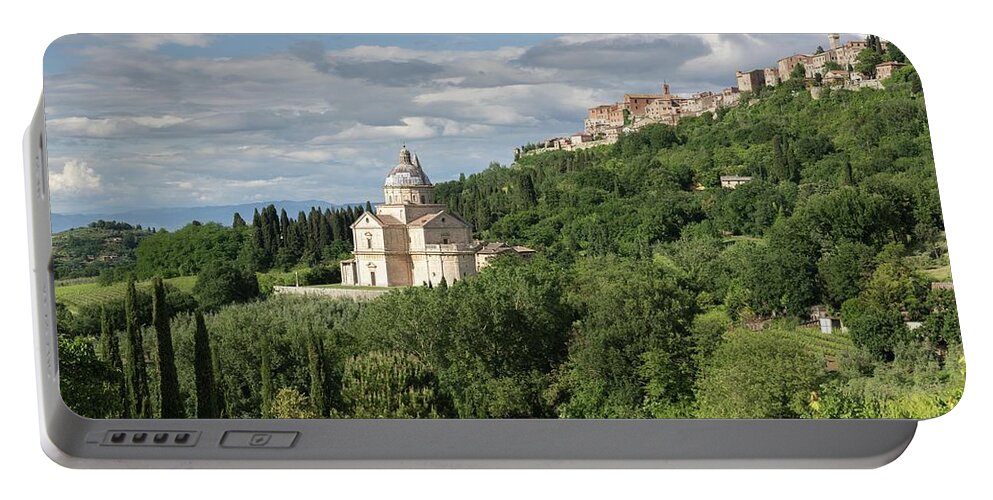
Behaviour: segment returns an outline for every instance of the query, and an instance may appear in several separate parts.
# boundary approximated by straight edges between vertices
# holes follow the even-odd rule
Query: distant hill
[[[180,228],[194,220],[202,222],[216,222],[230,226],[234,212],[239,212],[247,222],[251,223],[252,214],[256,208],[261,209],[271,204],[276,206],[277,210],[285,209],[292,218],[301,210],[309,212],[311,207],[330,208],[348,205],[338,205],[318,200],[284,201],[263,201],[255,203],[235,205],[145,209],[116,213],[82,214],[61,214],[53,213],[51,218],[53,234],[73,228],[84,227],[90,223],[99,220],[124,222],[148,228],[162,228],[173,230]]]
[[[79,278],[97,276],[104,270],[131,267],[135,262],[135,250],[141,240],[152,233],[145,229],[139,230],[127,224],[121,223],[105,223],[63,231],[53,236],[53,261],[57,279]]]

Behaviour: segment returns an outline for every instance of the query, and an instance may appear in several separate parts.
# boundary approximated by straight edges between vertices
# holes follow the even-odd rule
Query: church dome
[[[409,150],[405,146],[401,148],[399,155],[399,162],[389,173],[385,180],[385,186],[430,186],[431,182],[422,169],[416,155],[412,156]]]

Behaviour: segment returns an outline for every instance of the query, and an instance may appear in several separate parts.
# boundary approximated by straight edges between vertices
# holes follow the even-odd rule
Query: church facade
[[[481,251],[487,246],[482,242],[473,240],[471,225],[458,215],[448,211],[445,205],[435,203],[433,186],[421,167],[419,159],[404,146],[400,151],[398,164],[387,175],[384,185],[385,203],[376,205],[373,212],[366,212],[351,226],[354,244],[353,258],[341,262],[342,285],[351,285],[380,287],[438,285],[443,279],[449,284],[478,272],[488,259]],[[510,247],[526,250],[517,254],[529,256],[534,251],[520,247]]]

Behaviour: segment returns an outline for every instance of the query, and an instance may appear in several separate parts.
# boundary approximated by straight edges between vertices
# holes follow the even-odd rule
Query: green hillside
[[[136,249],[141,240],[154,233],[125,223],[98,221],[86,227],[76,228],[57,233],[52,236],[56,280],[98,276],[102,273],[133,268],[136,262]]]

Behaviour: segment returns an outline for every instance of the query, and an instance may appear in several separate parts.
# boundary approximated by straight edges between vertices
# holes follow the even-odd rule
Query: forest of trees
[[[322,210],[313,207],[308,214],[301,210],[294,218],[270,204],[261,211],[256,210],[249,223],[236,212],[230,226],[213,223],[194,222],[174,232],[161,230],[143,240],[137,249],[137,263],[132,270],[139,279],[147,279],[155,275],[166,277],[195,275],[214,264],[225,263],[256,272],[263,272],[273,269],[290,269],[298,265],[314,266],[324,263],[336,269],[338,259],[349,254],[352,249],[350,226],[364,210],[356,206]]]
[[[334,261],[352,250],[348,226],[361,210],[314,211],[291,218],[271,207],[253,215],[250,223],[236,216],[231,227],[195,223],[174,233],[154,233],[137,245],[136,279],[154,278],[150,291],[129,286],[125,300],[73,312],[57,310],[64,397],[74,410],[92,417],[135,416],[331,418],[411,417],[726,418],[925,418],[946,413],[961,396],[965,371],[953,289],[933,286],[928,269],[946,267],[948,262],[924,102],[912,65],[898,70],[882,90],[824,90],[818,100],[796,85],[765,90],[755,103],[681,121],[678,126],[654,125],[624,136],[613,146],[581,151],[541,153],[436,186],[436,198],[474,225],[478,237],[527,245],[538,251],[531,261],[503,257],[474,277],[441,286],[396,289],[377,299],[365,302],[265,295],[259,288],[256,271]],[[829,356],[812,348],[805,333],[812,306],[820,306],[847,325],[851,346]],[[160,277],[199,275],[191,295],[161,282]],[[753,175],[754,180],[733,190],[720,188],[720,175]]]

